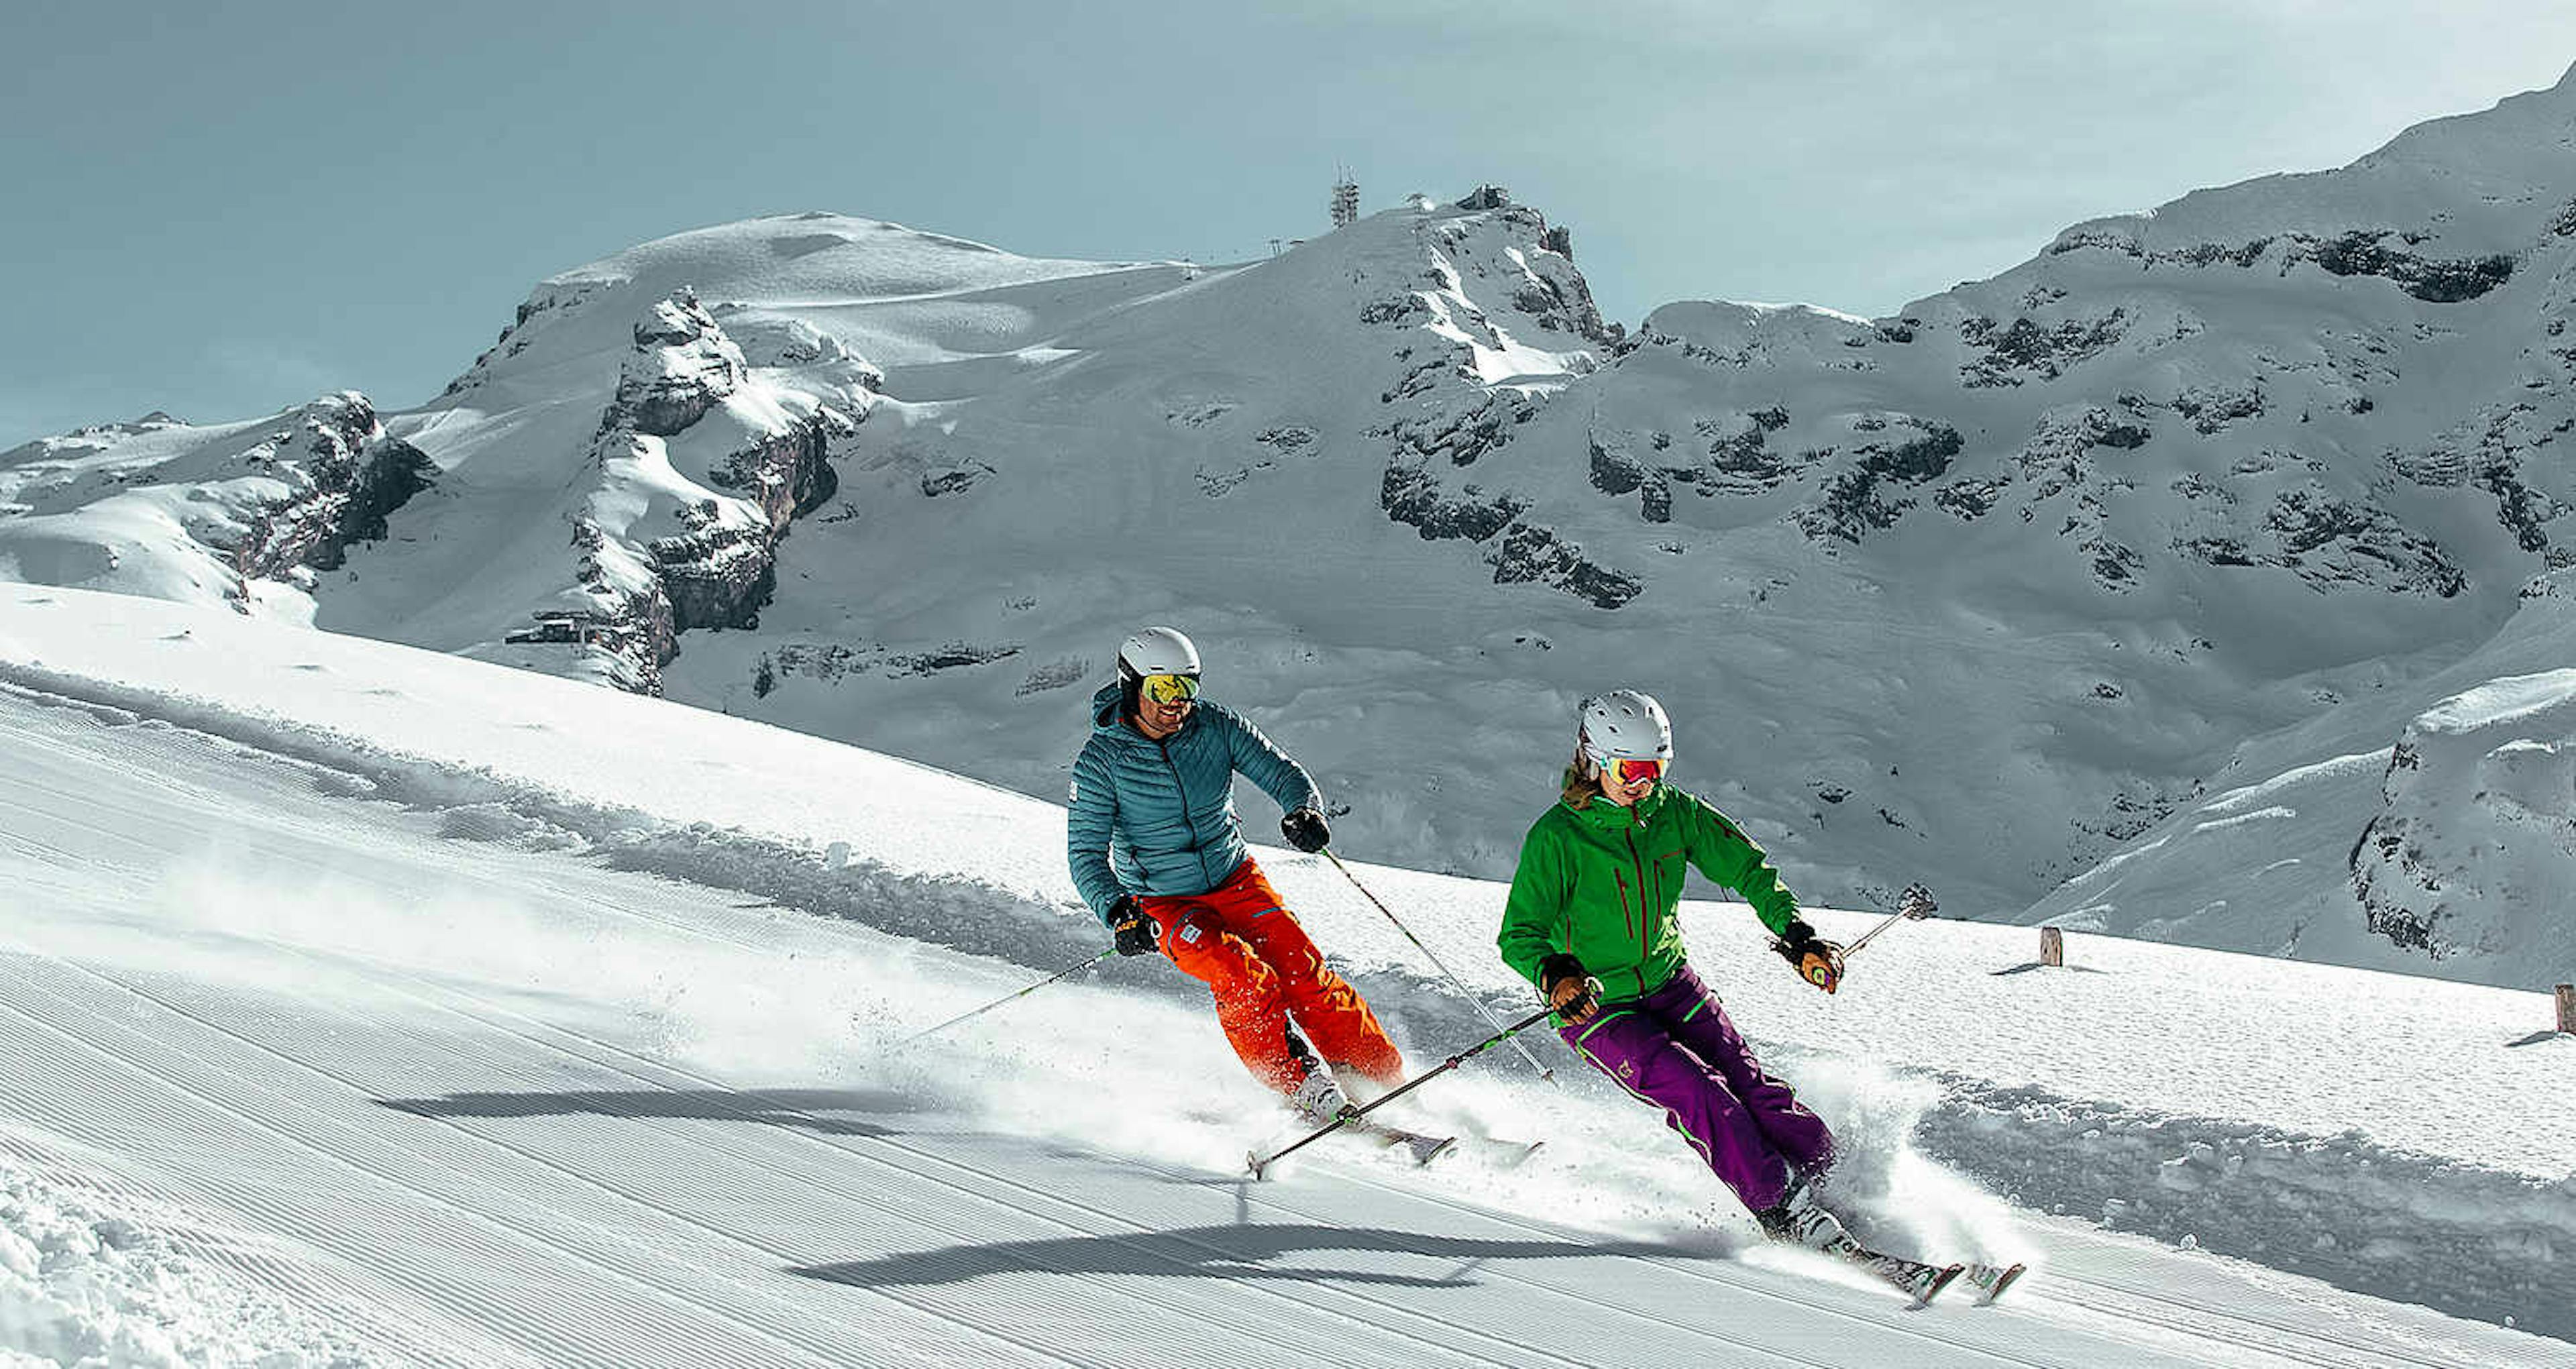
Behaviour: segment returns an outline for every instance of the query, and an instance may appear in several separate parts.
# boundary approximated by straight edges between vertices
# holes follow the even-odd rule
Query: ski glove
[[[1303,853],[1313,853],[1322,850],[1329,842],[1329,829],[1325,816],[1320,810],[1310,807],[1294,810],[1284,815],[1281,824],[1283,835],[1290,845]]]
[[[1130,957],[1157,952],[1159,929],[1131,895],[1122,894],[1112,905],[1107,920],[1115,939],[1115,947],[1120,955]]]
[[[1602,986],[1598,980],[1590,977],[1579,958],[1569,953],[1555,953],[1542,958],[1539,968],[1541,992],[1553,1009],[1569,1024],[1579,1024],[1589,1019],[1599,1008]]]
[[[1829,994],[1836,992],[1844,967],[1842,950],[1838,944],[1818,938],[1812,928],[1801,919],[1793,919],[1775,943],[1775,948],[1797,971],[1802,979]]]

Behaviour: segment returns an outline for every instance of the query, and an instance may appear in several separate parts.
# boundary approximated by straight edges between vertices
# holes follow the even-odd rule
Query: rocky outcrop
[[[679,634],[692,630],[754,628],[777,586],[776,550],[796,518],[824,505],[839,489],[830,456],[834,441],[852,435],[863,415],[818,403],[802,418],[735,417],[739,445],[708,463],[702,487],[672,467],[666,441],[691,436],[724,404],[760,385],[742,351],[691,291],[660,300],[633,330],[633,345],[594,441],[594,461],[611,493],[593,503],[602,513],[576,520],[577,582],[583,610],[538,612],[539,627],[517,635],[516,641],[573,641],[611,658],[610,679],[638,692],[658,692],[660,671],[679,653]],[[796,366],[848,358],[821,335],[772,338],[776,359]],[[852,361],[851,372],[864,382],[876,372]],[[782,405],[763,404],[761,414],[784,412]]]
[[[792,521],[823,506],[839,491],[839,478],[828,457],[835,442],[855,434],[858,421],[825,404],[809,418],[726,456],[709,475],[717,487],[741,494],[761,508],[773,531],[783,535]]]
[[[1381,506],[1392,521],[1414,527],[1423,541],[1457,539],[1482,543],[1503,531],[1528,506],[1526,501],[1509,495],[1489,494],[1470,483],[1457,496],[1447,495],[1423,462],[1389,466],[1382,479]]]
[[[1421,223],[1416,234],[1426,265],[1418,289],[1371,299],[1359,309],[1363,324],[1402,331],[1407,342],[1394,353],[1403,369],[1379,396],[1394,413],[1367,433],[1388,443],[1392,453],[1381,479],[1381,506],[1391,520],[1414,528],[1424,540],[1463,540],[1480,545],[1497,584],[1542,583],[1607,609],[1620,607],[1642,590],[1642,581],[1596,564],[1546,526],[1526,520],[1530,497],[1465,481],[1452,488],[1448,473],[1476,466],[1508,447],[1564,381],[1591,372],[1596,363],[1590,351],[1553,349],[1618,342],[1619,332],[1605,325],[1570,257],[1570,235],[1551,228],[1537,211],[1512,204],[1500,188],[1487,185],[1457,204],[1473,216],[1436,216]],[[1621,485],[1621,469],[1596,447],[1596,483],[1607,481],[1622,493],[1639,489],[1649,478],[1643,473]],[[1561,376],[1509,376],[1529,383],[1492,383],[1487,377],[1525,370],[1535,355],[1567,368]],[[1670,491],[1658,481],[1644,494],[1649,517],[1669,514]],[[1478,303],[1503,290],[1510,312]],[[1525,329],[1533,324],[1540,333],[1561,335],[1538,340]]]
[[[718,403],[741,388],[747,373],[745,357],[691,292],[684,291],[658,303],[633,329],[634,348],[625,360],[603,428],[622,427],[638,433],[664,437],[674,436],[695,424]]]
[[[725,522],[715,500],[682,507],[679,517],[685,532],[653,539],[647,546],[669,604],[674,633],[699,629],[757,627],[759,611],[775,591],[775,531],[765,526]]]
[[[243,579],[292,580],[298,568],[335,569],[343,564],[348,545],[384,538],[390,514],[432,483],[435,467],[418,448],[386,434],[366,396],[353,391],[318,398],[295,413],[296,427],[275,432],[237,458],[241,465],[285,484],[287,495],[257,502],[244,511],[245,531],[228,547],[235,572]]]
[[[2463,259],[2428,259],[2387,244],[2392,235],[2407,247],[2423,240],[2422,236],[2383,230],[2357,230],[2326,240],[2298,239],[2298,254],[2337,276],[2365,275],[2389,279],[2417,299],[2432,303],[2449,304],[2473,300],[2505,283],[2513,275],[2514,259],[2502,253]]]
[[[1983,354],[1960,369],[1962,384],[1970,389],[2021,385],[2025,379],[2052,381],[2077,364],[2110,348],[2126,334],[2127,311],[2114,307],[2106,316],[2043,325],[2023,316],[2004,326],[1984,317],[1968,319],[1960,327],[1961,340]]]
[[[1543,583],[1584,599],[1601,609],[1616,610],[1635,598],[1644,587],[1636,577],[1612,571],[1583,557],[1580,548],[1565,542],[1550,529],[1520,523],[1510,528],[1488,559],[1495,568],[1495,583]]]
[[[2340,498],[2314,486],[2299,486],[2277,492],[2259,523],[2249,529],[2184,538],[2175,542],[2174,550],[2206,565],[2221,567],[2269,566],[2289,570],[2320,593],[2340,588],[2358,587],[2448,599],[2468,588],[2466,576],[2437,542],[2407,529],[2385,509]]]
[[[2138,220],[2115,220],[2082,225],[2061,234],[2046,251],[2051,256],[2089,249],[2109,251],[2155,266],[2250,268],[2268,263],[2280,275],[2301,263],[2311,263],[2332,275],[2377,277],[2391,281],[2413,297],[2429,303],[2450,304],[2471,301],[2506,283],[2515,272],[2515,260],[2510,254],[2495,253],[2456,258],[2427,257],[2409,250],[2431,239],[2429,232],[2357,227],[2329,237],[2297,232],[2259,237],[2237,243],[2203,242],[2177,248],[2151,250],[2144,245]]]
[[[1919,487],[1944,475],[1964,445],[1959,432],[1945,424],[1906,415],[1896,425],[1899,437],[1873,439],[1852,448],[1850,463],[1830,476],[1820,492],[1820,501],[1796,513],[1797,524],[1810,538],[1838,540],[1857,545],[1870,530],[1890,528],[1918,500],[1895,492],[1900,487]]]

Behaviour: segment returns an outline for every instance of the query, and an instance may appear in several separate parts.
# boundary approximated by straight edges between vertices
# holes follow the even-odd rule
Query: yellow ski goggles
[[[1160,705],[1173,705],[1193,701],[1199,693],[1199,680],[1197,676],[1181,674],[1151,674],[1143,677],[1140,683],[1140,693],[1142,698]]]

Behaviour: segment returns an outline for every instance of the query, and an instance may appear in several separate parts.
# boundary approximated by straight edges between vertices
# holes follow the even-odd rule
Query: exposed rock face
[[[1473,484],[1464,485],[1459,496],[1445,496],[1429,468],[1419,464],[1411,466],[1390,466],[1384,475],[1380,502],[1392,520],[1414,527],[1424,540],[1461,539],[1482,543],[1509,527],[1527,504],[1509,495],[1488,495]]]
[[[2021,385],[2025,379],[2056,380],[2068,369],[2116,344],[2125,334],[2126,312],[2116,307],[2101,318],[2067,320],[2045,327],[2024,316],[2000,328],[1993,319],[1978,317],[1961,324],[1961,338],[1983,354],[1975,361],[1961,368],[1962,384],[1969,388]]]
[[[743,352],[691,291],[659,301],[633,331],[634,344],[593,444],[595,464],[609,484],[591,516],[576,519],[577,580],[586,608],[567,612],[539,610],[540,627],[513,640],[578,642],[608,656],[610,679],[639,692],[658,692],[661,671],[679,652],[679,634],[695,629],[753,629],[776,588],[776,552],[796,518],[823,505],[839,488],[829,457],[833,441],[852,435],[860,418],[819,403],[803,416],[778,421],[776,396],[714,434],[711,414],[760,387]],[[800,365],[847,356],[818,335],[778,339],[778,360]],[[685,438],[692,448],[738,442],[704,465],[702,486],[674,467],[670,443]],[[645,495],[640,516],[633,493]]]
[[[634,351],[627,357],[604,426],[623,426],[641,434],[672,437],[698,422],[714,406],[741,388],[747,372],[743,351],[730,340],[692,293],[683,293],[657,303],[649,316],[634,327]]]
[[[854,434],[858,422],[825,405],[811,417],[725,457],[710,474],[717,487],[740,493],[760,506],[774,531],[783,536],[793,519],[813,512],[830,500],[839,489],[838,476],[828,458],[833,441]]]
[[[1497,583],[1537,582],[1547,584],[1582,598],[1603,609],[1618,609],[1634,599],[1644,586],[1637,578],[1606,569],[1584,558],[1579,549],[1566,543],[1550,530],[1525,524],[1512,527],[1489,557]]]
[[[1853,447],[1851,462],[1831,476],[1821,491],[1822,501],[1796,514],[1800,526],[1810,537],[1837,539],[1856,546],[1868,530],[1889,528],[1918,500],[1894,493],[1895,488],[1921,486],[1944,475],[1964,444],[1954,428],[1928,420],[1901,415],[1893,437],[1878,437]]]
[[[1550,229],[1543,217],[1490,185],[1458,202],[1473,216],[1427,219],[1417,231],[1429,288],[1376,298],[1360,308],[1361,323],[1404,333],[1408,343],[1395,353],[1404,368],[1379,397],[1395,413],[1369,432],[1395,449],[1382,477],[1380,504],[1392,520],[1415,528],[1424,540],[1464,540],[1479,544],[1498,584],[1546,584],[1606,609],[1621,607],[1643,590],[1642,581],[1595,563],[1547,526],[1520,521],[1533,501],[1516,491],[1463,481],[1453,490],[1444,471],[1468,468],[1507,446],[1563,383],[1597,364],[1583,345],[1615,346],[1621,334],[1603,324],[1586,283],[1570,262],[1570,235]],[[1514,316],[1493,314],[1476,301],[1492,286],[1471,281],[1504,283]],[[1669,493],[1659,485],[1644,497],[1669,508]],[[1615,461],[1596,480],[1620,480]],[[1643,475],[1618,491],[1639,489]]]
[[[287,579],[298,565],[330,570],[341,566],[348,545],[385,537],[388,516],[432,483],[435,468],[425,455],[409,444],[386,435],[368,399],[355,391],[314,400],[299,412],[297,430],[278,433],[243,457],[245,464],[260,466],[290,486],[291,494],[258,504],[248,512],[248,529],[231,547],[236,571],[245,578]]]

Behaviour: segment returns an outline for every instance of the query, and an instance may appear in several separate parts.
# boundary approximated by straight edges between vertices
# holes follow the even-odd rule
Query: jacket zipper
[[[1644,970],[1650,954],[1648,931],[1649,916],[1643,906],[1646,882],[1645,867],[1635,842],[1633,819],[1630,828],[1624,835],[1630,850],[1633,864],[1639,874],[1640,915],[1635,924],[1640,952],[1637,971],[1640,993],[1644,988]]]
[[[1213,884],[1207,868],[1205,850],[1198,844],[1194,821],[1189,809],[1186,785],[1180,771],[1169,750],[1170,737],[1155,742],[1173,776],[1176,792],[1180,797],[1183,825],[1192,843],[1193,853],[1201,864],[1202,884]]]

